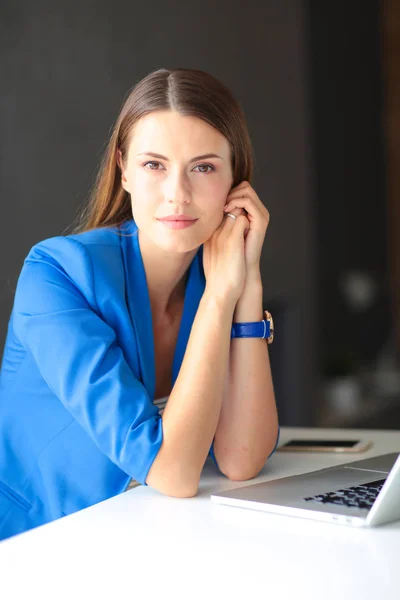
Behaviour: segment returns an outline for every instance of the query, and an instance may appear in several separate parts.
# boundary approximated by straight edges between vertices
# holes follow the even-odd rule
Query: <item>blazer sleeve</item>
[[[102,451],[122,470],[143,484],[162,443],[163,435],[161,418],[142,383],[138,379],[126,361],[113,329],[100,318],[95,299],[92,262],[88,251],[83,244],[72,238],[60,237],[40,243],[33,247],[25,261],[19,277],[14,304],[14,329],[21,342],[32,355],[43,378],[51,390]]]

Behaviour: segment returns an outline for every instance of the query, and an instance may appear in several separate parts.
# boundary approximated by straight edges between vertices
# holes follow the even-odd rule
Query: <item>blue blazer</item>
[[[0,539],[48,522],[111,497],[125,490],[132,477],[143,484],[163,439],[162,420],[153,402],[155,391],[155,366],[151,310],[144,268],[138,241],[136,225],[131,221],[120,230],[114,227],[98,229],[80,234],[52,238],[36,244],[28,254],[20,274],[9,324],[0,377]],[[177,376],[182,362],[191,328],[205,285],[201,247],[190,265],[181,325],[173,361],[173,383]]]

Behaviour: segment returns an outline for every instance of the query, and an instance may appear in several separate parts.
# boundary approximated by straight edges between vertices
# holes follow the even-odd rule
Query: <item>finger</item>
[[[246,214],[246,212],[243,208],[237,207],[236,208],[232,208],[232,210],[228,211],[224,210],[226,216],[228,213],[228,212],[232,215],[237,217],[238,216],[241,214]]]
[[[233,225],[236,216],[237,218],[238,214],[240,214],[241,209],[233,209],[232,212],[231,216],[227,215],[227,213],[223,213],[221,221],[214,235],[218,236],[225,228],[231,229]]]
[[[260,205],[256,204],[252,198],[244,197],[231,198],[224,208],[224,212],[232,212],[236,209],[241,208],[245,210],[248,214],[254,218],[258,217],[263,220],[268,224],[270,217],[269,211],[265,207],[264,205]]]
[[[226,213],[223,222],[222,229],[226,230],[227,231],[231,231],[234,226],[235,222],[236,221],[238,216],[246,214],[244,210],[240,208],[236,208]]]
[[[235,221],[233,230],[230,235],[236,236],[241,239],[245,237],[249,229],[250,225],[249,221],[245,215],[239,215]]]
[[[247,188],[252,189],[250,183],[244,180],[236,186],[232,188],[231,187],[230,193],[234,193],[237,191],[245,191]]]
[[[221,231],[231,231],[234,226],[236,220],[238,215],[234,213],[239,211],[235,210],[229,213],[226,213],[224,217],[221,229]]]
[[[257,206],[260,210],[263,209],[267,210],[265,206],[261,201],[255,192],[251,193],[250,191],[245,193],[237,193],[228,196],[227,200],[226,205],[227,206],[233,202],[250,202]]]
[[[237,201],[241,199],[241,198],[245,199],[249,199],[255,203],[263,213],[268,212],[264,204],[259,197],[253,188],[249,185],[245,189],[230,191],[232,192],[228,195],[226,205],[230,204],[231,201]]]
[[[236,236],[243,237],[245,231],[249,229],[250,224],[247,218],[244,214],[240,214],[234,219],[228,216],[222,233],[224,237],[229,237],[234,234]]]

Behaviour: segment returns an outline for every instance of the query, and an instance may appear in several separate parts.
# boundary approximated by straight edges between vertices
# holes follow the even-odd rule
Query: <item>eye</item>
[[[202,165],[198,165],[193,169],[201,169],[198,172],[205,174],[209,173],[215,170],[215,166],[208,164],[200,164]],[[147,162],[143,164],[143,166],[155,171],[160,170],[162,169],[158,168],[159,167],[163,165],[157,161],[147,161]]]
[[[156,161],[149,161],[143,164],[144,167],[147,167],[147,165],[158,165],[162,164]],[[151,171],[152,170],[159,170],[161,169],[149,167]]]
[[[203,165],[198,165],[194,168],[196,169],[198,168],[202,169],[206,168],[211,169],[208,171],[202,170],[198,172],[205,173],[203,174],[209,173],[215,170],[215,168],[213,165],[207,164],[201,164]]]

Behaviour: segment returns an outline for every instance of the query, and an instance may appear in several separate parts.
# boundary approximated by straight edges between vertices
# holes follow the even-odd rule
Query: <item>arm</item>
[[[228,387],[223,399],[221,412],[214,441],[214,450],[219,469],[232,480],[244,480],[254,477],[261,470],[276,444],[278,429],[278,420],[267,343],[265,339],[239,339],[232,339],[229,361],[229,372]],[[235,322],[259,321],[263,319],[262,302],[262,285],[260,276],[247,274],[245,289],[236,306],[234,317]]]
[[[49,239],[35,246],[28,255],[20,274],[15,297],[12,326],[22,345],[32,356],[43,379],[58,400],[81,426],[99,449],[104,454],[123,471],[142,483],[162,443],[162,424],[160,416],[145,388],[128,363],[113,328],[101,318],[94,292],[93,267],[90,255],[85,246],[73,239],[66,237]]]
[[[230,339],[230,331],[234,308],[244,284],[244,266],[241,262],[240,239],[244,237],[239,224],[231,240],[226,240],[231,224],[224,221],[227,226],[219,242],[220,250],[196,316],[182,366],[162,419],[143,385],[126,361],[115,332],[99,315],[94,294],[93,270],[90,255],[82,244],[71,238],[55,238],[35,246],[28,255],[19,278],[15,299],[13,326],[22,344],[32,355],[43,378],[50,389],[103,453],[122,470],[141,483],[148,483],[166,495],[191,496],[196,493],[201,471],[214,435],[222,399],[222,386],[226,376]],[[239,248],[237,269],[232,263],[235,248]]]
[[[230,334],[234,305],[221,300],[206,291],[200,302],[180,371],[163,414],[163,443],[149,472],[146,483],[164,493],[173,496],[194,496],[197,490],[201,472],[212,442],[220,414],[224,383],[226,378],[230,340]]]
[[[227,374],[231,328],[234,308],[243,289],[245,275],[244,254],[244,230],[247,220],[244,216],[234,222],[230,219],[224,219],[220,227],[204,246],[204,264],[206,275],[206,288],[195,318],[181,368],[163,415],[163,442],[150,470],[146,482],[163,493],[176,496],[192,496],[196,494],[201,472],[214,436],[220,413],[224,386]]]
[[[229,361],[229,377],[214,441],[214,453],[221,471],[232,479],[242,480],[254,477],[260,470],[276,445],[278,432],[278,420],[271,374],[267,342],[263,339],[239,339],[232,339]],[[245,232],[245,249],[246,277],[244,289],[237,303],[233,321],[240,322],[263,320],[262,305],[263,296],[260,272],[260,256],[270,218],[269,213],[249,183],[245,181],[232,190],[224,210],[239,215],[245,213],[248,227]]]

